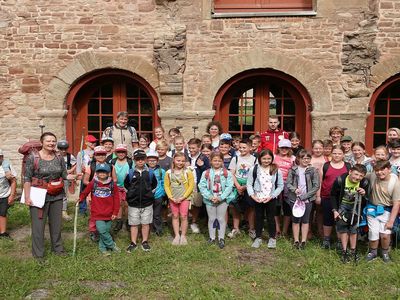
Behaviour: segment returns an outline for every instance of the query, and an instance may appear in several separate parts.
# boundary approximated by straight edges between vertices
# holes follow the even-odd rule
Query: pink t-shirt
[[[295,158],[294,156],[290,157],[283,157],[279,155],[276,155],[274,158],[274,162],[278,167],[282,174],[283,180],[285,183],[290,169],[293,165]]]
[[[347,169],[345,163],[342,168],[338,169],[334,168],[330,163],[323,181],[322,180],[321,193],[321,198],[329,198],[330,196],[331,190],[334,182],[337,177],[343,175],[341,174],[347,173]]]

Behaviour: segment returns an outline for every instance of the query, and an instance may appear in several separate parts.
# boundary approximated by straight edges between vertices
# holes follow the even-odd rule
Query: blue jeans
[[[96,228],[99,234],[99,249],[102,253],[103,252],[107,251],[107,249],[112,250],[115,246],[115,244],[111,236],[110,232],[112,221],[108,220],[107,221],[103,220],[97,220],[96,223]]]

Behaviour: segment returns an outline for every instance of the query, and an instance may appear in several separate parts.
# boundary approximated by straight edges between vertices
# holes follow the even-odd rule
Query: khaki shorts
[[[390,216],[390,212],[386,211],[383,211],[385,212],[381,215],[374,217],[369,215],[367,216],[368,228],[369,228],[368,237],[370,241],[374,241],[379,240],[380,236],[380,234],[385,234],[389,235],[391,234],[391,230],[389,230],[385,229],[385,225],[389,220]]]
[[[128,207],[128,221],[129,225],[137,225],[144,224],[142,225],[151,224],[153,220],[153,205],[152,205],[142,208],[132,207]]]
[[[192,205],[196,207],[201,207],[203,204],[203,198],[201,194],[202,193],[196,192],[198,191],[193,191],[191,198],[192,198],[191,201]]]

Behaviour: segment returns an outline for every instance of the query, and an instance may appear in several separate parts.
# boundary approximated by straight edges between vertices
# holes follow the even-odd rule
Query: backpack
[[[90,166],[90,170],[91,170],[89,178],[89,182],[94,178],[96,166],[97,164],[95,159],[92,159],[92,160],[89,165]],[[114,166],[111,164],[109,164],[111,169],[111,172],[109,173],[112,173]]]
[[[205,172],[205,179],[207,180],[209,187],[210,188],[211,188],[210,175],[210,169],[207,169]],[[225,168],[223,168],[223,175],[227,180],[228,176],[228,170]]]
[[[133,163],[132,159],[127,157],[127,162],[130,170],[131,168],[132,170]],[[109,164],[114,165],[116,164],[117,160],[117,158],[113,158],[113,160],[112,158]]]
[[[154,175],[154,170],[149,168],[147,171],[149,172],[149,185],[151,186]],[[129,180],[130,183],[132,179],[133,178],[134,170],[131,168],[129,170],[128,176]],[[159,170],[160,177],[162,176],[162,172],[160,167]]]
[[[131,135],[131,137],[134,133],[133,127],[128,125],[127,124],[127,128]],[[114,126],[115,125],[111,126],[110,125],[109,137],[112,138]]]
[[[19,153],[23,155],[21,171],[21,179],[22,185],[24,182],[24,178],[26,171],[26,163],[31,153],[33,153],[34,157],[37,156],[38,158],[34,160],[34,166],[35,170],[38,169],[39,160],[38,151],[42,150],[42,145],[40,141],[38,140],[30,140],[21,146],[18,150]]]
[[[329,168],[330,164],[330,162],[325,162],[327,163],[324,163],[322,171],[322,182],[325,178],[325,176]],[[344,162],[345,165],[348,173],[349,169],[350,171],[351,165],[351,164],[347,162]]]

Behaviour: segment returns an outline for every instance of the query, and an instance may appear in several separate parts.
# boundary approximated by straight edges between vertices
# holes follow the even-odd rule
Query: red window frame
[[[400,106],[400,74],[389,79],[385,82],[373,93],[369,106],[369,111],[371,112],[367,119],[366,133],[365,138],[367,152],[371,154],[376,146],[378,146],[378,140],[382,144],[388,143],[386,135],[388,129],[392,127],[400,127],[400,111],[394,108],[394,103],[398,103]],[[376,130],[377,126],[382,127],[375,123],[377,122],[384,123],[385,130]],[[393,97],[395,88],[398,88],[398,97]],[[392,120],[399,120],[395,125]],[[381,138],[378,138],[380,134]]]
[[[284,106],[285,104],[285,99],[292,100],[295,104],[295,130],[300,133],[302,140],[302,144],[306,147],[311,147],[311,98],[306,90],[297,80],[290,76],[281,72],[269,69],[248,71],[238,74],[226,82],[219,90],[214,100],[214,108],[216,112],[214,119],[220,121],[223,127],[223,130],[240,136],[264,132],[268,129],[269,104],[269,87],[274,85],[279,86],[287,92],[290,96],[283,96],[280,100],[282,104],[281,111],[278,116],[284,129],[285,118],[294,116],[285,112]],[[256,86],[254,112],[254,114],[247,114],[255,116],[254,125],[254,131],[238,130],[240,131],[231,131],[229,128],[229,117],[236,115],[230,113],[230,106],[235,96],[248,90],[251,86]]]
[[[261,12],[300,11],[311,11],[313,8],[313,0],[214,0],[214,11],[217,13],[224,13],[257,12]]]
[[[104,125],[101,120],[102,117],[108,117],[110,122],[107,123],[115,122],[118,111],[128,111],[130,118],[138,118],[138,124],[135,128],[139,134],[144,133],[152,135],[154,128],[160,125],[160,120],[157,114],[158,106],[158,98],[156,93],[152,87],[142,78],[129,72],[120,70],[100,70],[89,74],[73,85],[67,97],[66,107],[67,111],[66,124],[66,133],[67,139],[70,143],[70,148],[71,152],[75,153],[79,151],[82,135],[92,134],[100,138]],[[102,114],[101,107],[101,101],[109,101],[113,101],[112,113]],[[139,91],[137,97],[128,97],[125,86],[130,85],[137,87]],[[99,100],[99,112],[89,112],[88,104],[91,99]],[[112,96],[103,97],[99,89],[106,85],[112,85]],[[89,117],[99,117],[99,129],[89,129]],[[144,101],[150,102],[152,109],[152,113],[142,113],[141,104]],[[145,118],[152,123],[152,130],[143,130],[141,118]],[[137,112],[129,111],[127,101],[136,101],[138,105]],[[143,99],[141,95],[147,95]]]

